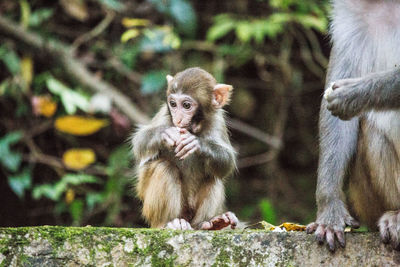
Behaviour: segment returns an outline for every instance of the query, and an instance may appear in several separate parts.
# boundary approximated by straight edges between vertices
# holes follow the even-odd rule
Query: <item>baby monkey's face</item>
[[[192,120],[198,109],[198,102],[190,96],[185,94],[178,93],[174,93],[169,95],[167,100],[169,109],[171,114],[174,126],[185,129],[189,130],[193,130],[192,125],[193,121]]]

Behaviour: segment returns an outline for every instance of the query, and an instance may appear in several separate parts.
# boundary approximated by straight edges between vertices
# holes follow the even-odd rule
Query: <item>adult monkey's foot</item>
[[[326,242],[330,251],[335,251],[336,248],[335,243],[336,239],[341,247],[345,247],[345,241],[344,230],[347,225],[353,228],[358,228],[359,224],[347,211],[344,207],[340,208],[336,207],[336,209],[325,209],[326,212],[323,212],[317,216],[316,222],[311,223],[307,226],[306,231],[308,234],[315,233],[316,238],[319,244],[323,244],[326,240]]]
[[[400,250],[400,212],[399,210],[397,211],[391,211],[384,213],[382,217],[379,219],[378,226],[380,233],[381,238],[383,242],[387,244],[390,243],[395,250]]]

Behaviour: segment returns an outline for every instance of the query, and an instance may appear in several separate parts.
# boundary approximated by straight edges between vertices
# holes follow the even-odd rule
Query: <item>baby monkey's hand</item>
[[[180,129],[180,139],[176,142],[176,146],[175,150],[176,156],[177,157],[181,160],[185,159],[188,156],[196,151],[200,148],[199,142],[197,137],[189,132],[187,129]]]
[[[161,133],[162,140],[164,143],[168,148],[172,148],[176,146],[178,141],[181,139],[180,128],[176,127],[172,127],[168,128]]]

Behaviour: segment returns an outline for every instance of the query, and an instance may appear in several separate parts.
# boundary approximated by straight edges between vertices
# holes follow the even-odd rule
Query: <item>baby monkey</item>
[[[218,230],[229,226],[233,229],[237,226],[238,220],[233,212],[224,212],[225,195],[224,190],[224,181],[236,168],[236,162],[235,151],[230,143],[222,107],[229,103],[232,90],[232,86],[224,84],[218,84],[212,75],[200,68],[189,68],[173,76],[168,75],[167,101],[148,125],[140,126],[132,140],[134,156],[137,162],[137,183],[136,188],[138,196],[143,202],[143,216],[153,228]]]

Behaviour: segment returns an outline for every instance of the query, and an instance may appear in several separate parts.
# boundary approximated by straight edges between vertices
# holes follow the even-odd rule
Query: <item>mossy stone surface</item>
[[[339,249],[334,253],[330,253],[325,246],[317,246],[313,236],[301,232],[291,233],[275,233],[258,230],[212,231],[179,231],[148,229],[109,228],[89,227],[69,227],[44,226],[40,227],[0,228],[0,266],[155,266],[358,266],[398,266],[400,262],[400,253],[380,243],[377,233],[355,233],[347,234],[347,248]]]

